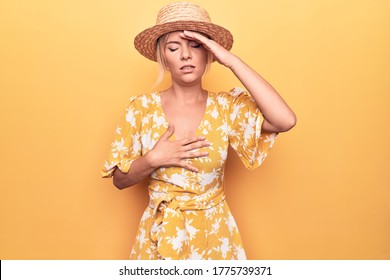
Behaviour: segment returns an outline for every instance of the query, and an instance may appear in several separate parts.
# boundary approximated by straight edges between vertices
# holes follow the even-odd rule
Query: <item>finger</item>
[[[200,141],[184,146],[185,151],[190,151],[201,148],[210,146],[210,143],[207,141]]]
[[[212,41],[203,35],[196,32],[191,32],[186,30],[181,33],[180,33],[183,38],[191,40],[194,40],[206,46]]]
[[[199,40],[206,40],[209,38],[207,38],[203,35],[197,32],[190,31],[186,30],[185,30],[180,34],[182,34],[186,37],[187,37]]]
[[[208,152],[193,152],[187,151],[183,153],[182,156],[183,159],[190,159],[197,158],[201,157],[208,156]]]
[[[194,172],[199,172],[199,169],[192,165],[186,162],[182,163],[184,164],[181,164],[181,168],[182,167]]]
[[[174,131],[174,128],[173,124],[169,123],[168,127],[166,131],[161,137],[161,139],[166,140],[168,140],[172,135]]]
[[[200,141],[204,141],[205,139],[205,137],[203,136],[195,136],[186,138],[180,140],[180,144],[184,146],[186,146],[193,143]]]

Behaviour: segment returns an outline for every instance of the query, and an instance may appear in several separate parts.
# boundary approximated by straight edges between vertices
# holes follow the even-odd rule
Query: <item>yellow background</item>
[[[207,9],[213,21],[227,28],[234,34],[235,42],[232,51],[253,67],[277,89],[297,114],[298,122],[294,130],[281,135],[263,166],[252,172],[247,171],[232,150],[227,166],[226,186],[227,200],[240,229],[249,259],[390,259],[390,172],[389,168],[390,118],[390,1],[288,0],[230,0],[220,1],[194,1]],[[127,259],[140,217],[148,202],[145,183],[119,192],[108,180],[100,179],[100,168],[108,152],[115,129],[130,96],[150,92],[157,76],[157,65],[139,55],[133,47],[133,38],[142,30],[153,25],[159,8],[171,1],[88,0],[28,1],[2,0],[0,6],[0,100],[1,134],[0,259]],[[215,63],[205,80],[205,87],[213,91],[226,90],[241,85],[230,71]],[[167,85],[166,79],[160,88]]]

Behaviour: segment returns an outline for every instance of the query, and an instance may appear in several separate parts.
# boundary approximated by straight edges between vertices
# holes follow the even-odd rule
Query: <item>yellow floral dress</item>
[[[141,219],[137,236],[130,254],[130,259],[168,259],[172,260],[199,259],[246,259],[245,252],[236,223],[225,200],[224,187],[224,170],[229,144],[233,147],[248,170],[259,166],[265,159],[278,134],[261,132],[262,116],[251,96],[239,88],[234,88],[229,92],[209,93],[205,113],[196,133],[199,137],[204,135],[211,145],[200,149],[208,152],[209,156],[188,160],[199,169],[198,173],[180,167],[158,168],[150,175],[149,192],[150,201]],[[128,172],[133,161],[150,151],[158,140],[167,130],[168,122],[163,112],[159,92],[132,97],[121,124],[117,128],[111,150],[102,170],[102,177],[111,177],[114,170],[118,168],[123,172]]]

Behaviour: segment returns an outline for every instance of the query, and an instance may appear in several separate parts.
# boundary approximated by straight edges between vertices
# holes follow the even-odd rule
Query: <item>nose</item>
[[[189,46],[185,46],[187,45],[183,46],[181,56],[181,60],[185,60],[184,61],[188,60],[192,58],[191,53]]]

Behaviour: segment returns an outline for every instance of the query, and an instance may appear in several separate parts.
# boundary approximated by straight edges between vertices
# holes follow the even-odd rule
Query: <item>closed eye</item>
[[[179,48],[167,48],[172,52],[173,52],[177,50]]]

